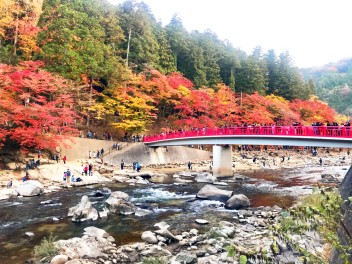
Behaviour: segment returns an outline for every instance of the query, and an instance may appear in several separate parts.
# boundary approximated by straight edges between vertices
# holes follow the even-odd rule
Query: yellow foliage
[[[338,114],[334,116],[334,120],[339,124],[341,124],[345,123],[350,120],[348,116],[340,114]]]
[[[284,98],[283,97],[272,94],[268,95],[267,94],[266,98],[272,101],[275,101],[283,103],[288,104],[288,101]]]
[[[190,90],[186,87],[182,85],[181,84],[178,88],[178,90],[181,94],[182,96],[186,96],[190,95]]]

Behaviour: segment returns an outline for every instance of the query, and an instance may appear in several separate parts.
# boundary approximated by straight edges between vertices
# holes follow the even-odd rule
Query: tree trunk
[[[13,55],[16,56],[17,50],[18,35],[19,19],[19,4],[17,0],[16,13],[16,25],[14,35],[13,51]]]
[[[93,82],[93,78],[91,78],[90,83],[89,99],[88,107],[90,107],[92,103],[92,94],[93,84],[92,86]],[[87,125],[86,123],[87,128],[89,128],[90,122],[90,112],[88,108],[87,113]]]
[[[131,28],[129,29],[128,44],[127,48],[126,63],[126,67],[128,67],[129,54],[130,46],[131,32]]]

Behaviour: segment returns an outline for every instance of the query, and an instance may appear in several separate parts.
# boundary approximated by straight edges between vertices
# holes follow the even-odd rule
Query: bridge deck
[[[269,127],[250,126],[246,127],[238,127],[211,129],[196,129],[196,130],[165,133],[153,136],[145,136],[143,142],[150,146],[184,145],[201,144],[232,144],[275,145],[310,146],[345,147],[352,147],[352,132],[349,126],[338,126],[340,127],[324,126],[320,127],[312,126],[277,126]]]

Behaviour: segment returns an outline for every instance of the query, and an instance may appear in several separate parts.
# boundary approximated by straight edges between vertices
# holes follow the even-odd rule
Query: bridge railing
[[[248,135],[281,136],[295,136],[324,137],[347,138],[352,138],[352,131],[351,127],[347,126],[249,126],[245,127],[231,127],[211,129],[205,128],[186,131],[179,131],[175,132],[163,133],[157,135],[151,136],[144,136],[143,142],[147,143],[152,142],[170,139],[185,138],[208,136],[219,136],[244,135]]]

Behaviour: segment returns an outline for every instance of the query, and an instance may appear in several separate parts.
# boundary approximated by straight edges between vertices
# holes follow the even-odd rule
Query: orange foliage
[[[330,121],[330,122],[334,121],[334,118],[336,114],[336,112],[325,103],[315,98],[312,98],[308,100],[300,100],[298,99],[291,102],[290,105],[291,110],[297,113],[301,118],[303,124],[306,125],[311,125],[311,123],[317,122],[321,122],[325,123],[326,121]]]

